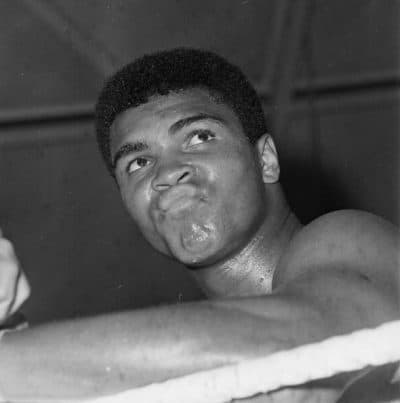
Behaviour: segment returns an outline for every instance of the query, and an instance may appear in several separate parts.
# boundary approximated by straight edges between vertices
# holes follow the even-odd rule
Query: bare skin
[[[27,279],[19,264],[12,245],[8,240],[3,237],[1,229],[0,230],[0,326],[6,326],[5,322],[11,318],[13,314],[17,311],[25,300],[29,297],[30,289]]]
[[[398,278],[399,273],[398,234],[392,225],[370,214],[354,211],[340,211],[326,215],[303,227],[287,205],[279,183],[279,165],[274,143],[267,133],[253,147],[245,140],[239,121],[229,107],[215,101],[203,90],[189,90],[152,99],[146,104],[120,114],[113,123],[111,148],[116,164],[115,173],[124,204],[144,236],[156,249],[185,263],[210,299],[201,302],[153,308],[45,325],[5,336],[0,346],[0,377],[5,395],[11,399],[27,397],[88,397],[111,393],[201,370],[234,363],[366,327],[372,327],[398,317]],[[334,401],[340,394],[340,386],[335,389],[301,389],[284,391],[252,399],[258,401],[288,401]]]

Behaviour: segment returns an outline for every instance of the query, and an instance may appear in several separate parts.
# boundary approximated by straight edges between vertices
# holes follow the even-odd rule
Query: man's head
[[[111,126],[116,116],[127,109],[146,103],[150,97],[169,93],[186,89],[201,88],[205,89],[218,100],[227,104],[233,109],[240,121],[245,134],[252,144],[267,131],[264,114],[257,93],[241,71],[221,57],[211,52],[200,50],[184,48],[172,49],[144,56],[127,65],[115,74],[108,80],[99,97],[96,107],[96,129],[98,142],[104,159],[112,175],[114,168],[110,156],[109,139]]]
[[[199,266],[211,264],[235,254],[254,234],[265,216],[265,197],[264,184],[277,182],[279,168],[272,140],[265,133],[265,120],[260,103],[254,90],[240,71],[220,57],[208,52],[186,49],[178,49],[146,56],[127,66],[109,80],[100,96],[96,111],[97,136],[104,159],[118,183],[125,205],[144,236],[156,249],[189,265]]]

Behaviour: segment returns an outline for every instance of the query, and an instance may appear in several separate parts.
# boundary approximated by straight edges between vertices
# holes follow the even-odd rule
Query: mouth
[[[162,217],[167,215],[173,218],[178,217],[190,210],[198,203],[202,200],[197,193],[196,189],[190,185],[181,185],[169,190],[162,194],[158,202],[157,208],[161,213]]]
[[[168,214],[171,217],[177,218],[183,215],[187,212],[191,210],[198,200],[194,199],[195,198],[181,197],[174,201],[169,208],[164,211],[164,214]]]
[[[161,194],[154,207],[153,213],[154,221],[158,233],[165,242],[170,254],[182,262],[192,262],[196,261],[210,249],[214,242],[218,233],[215,223],[215,213],[210,204],[210,201],[204,192],[200,192],[197,188],[191,185],[184,184],[168,190]]]

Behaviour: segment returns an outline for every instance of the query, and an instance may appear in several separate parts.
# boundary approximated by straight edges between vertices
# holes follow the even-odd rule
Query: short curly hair
[[[111,156],[110,145],[110,128],[117,115],[132,107],[136,107],[147,102],[151,96],[162,95],[167,95],[171,92],[194,88],[201,88],[206,90],[220,101],[227,104],[235,113],[238,117],[244,132],[250,143],[254,144],[259,137],[266,132],[266,123],[264,113],[259,99],[255,90],[240,69],[216,54],[209,51],[187,48],[178,48],[145,55],[122,68],[107,80],[98,98],[95,111],[95,121],[97,141],[104,160],[110,172],[114,177],[114,168]]]

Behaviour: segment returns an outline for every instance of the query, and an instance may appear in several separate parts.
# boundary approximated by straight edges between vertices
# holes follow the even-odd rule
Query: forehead
[[[111,126],[111,150],[117,147],[129,136],[141,135],[148,130],[152,131],[168,127],[173,124],[176,120],[196,114],[207,114],[219,118],[232,128],[241,128],[240,122],[233,110],[224,103],[218,101],[205,90],[197,89],[192,89],[169,94],[164,96],[159,96],[151,97],[148,102],[137,107],[131,108],[118,115]]]

